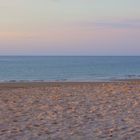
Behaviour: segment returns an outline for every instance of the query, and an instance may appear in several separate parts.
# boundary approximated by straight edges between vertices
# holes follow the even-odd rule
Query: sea
[[[34,81],[55,82],[59,81],[66,82],[82,82],[103,81],[121,80],[130,79],[140,79],[140,56],[0,56],[0,82],[18,82],[22,81],[25,82],[29,81],[30,82]]]

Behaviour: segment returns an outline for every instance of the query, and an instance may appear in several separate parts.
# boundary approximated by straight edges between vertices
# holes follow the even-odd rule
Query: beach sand
[[[84,83],[15,83],[1,83],[0,86],[0,140],[94,140],[98,139],[109,140],[140,140],[140,81],[131,80],[133,81],[104,82]]]

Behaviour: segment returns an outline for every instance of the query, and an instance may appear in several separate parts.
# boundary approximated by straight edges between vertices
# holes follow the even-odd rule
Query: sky
[[[0,0],[0,55],[140,55],[140,0]]]

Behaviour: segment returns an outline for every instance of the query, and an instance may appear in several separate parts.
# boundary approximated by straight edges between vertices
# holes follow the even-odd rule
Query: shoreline
[[[134,78],[130,79],[132,78],[128,79],[130,78],[127,78],[123,79],[105,79],[97,80],[99,79],[91,80],[2,80],[1,79],[0,84],[6,83],[4,84],[9,83],[103,83],[110,82],[108,83],[112,82],[116,82],[129,81],[140,81],[140,78]]]
[[[121,83],[128,82],[126,83],[131,82],[140,82],[140,79],[120,79],[118,80],[101,80],[95,81],[97,80],[93,81],[36,81],[38,80],[32,81],[26,81],[22,80],[18,81],[6,81],[0,82],[0,85],[7,85],[5,84],[14,85],[22,85],[22,84],[26,85],[30,84],[28,85],[35,85],[33,84],[38,85],[36,84],[43,85],[55,84],[53,85],[58,84],[93,84],[100,83],[98,84],[109,83]]]

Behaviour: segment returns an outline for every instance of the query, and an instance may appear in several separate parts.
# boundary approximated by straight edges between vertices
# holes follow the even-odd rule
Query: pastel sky
[[[0,55],[140,55],[140,0],[0,0]]]

